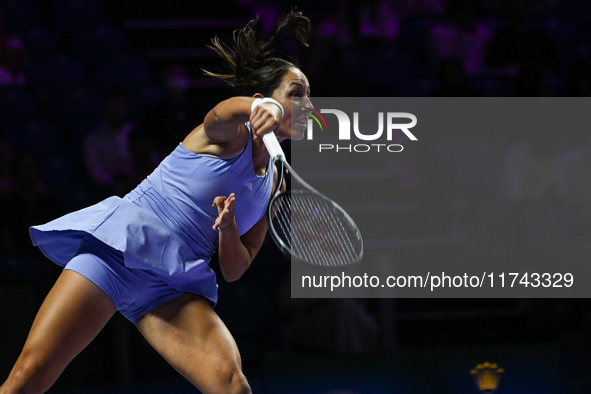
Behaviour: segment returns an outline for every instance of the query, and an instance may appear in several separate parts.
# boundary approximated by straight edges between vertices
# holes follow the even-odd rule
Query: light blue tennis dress
[[[235,218],[240,236],[244,234],[264,216],[272,192],[273,165],[270,159],[265,176],[258,176],[253,169],[251,137],[243,151],[229,157],[219,158],[193,153],[180,144],[141,184],[123,198],[111,197],[97,204],[61,217],[46,224],[30,227],[30,234],[34,244],[49,258],[57,264],[81,273],[100,287],[108,294],[125,316],[134,322],[145,313],[171,299],[188,292],[202,295],[214,305],[217,301],[217,287],[215,275],[208,263],[218,244],[218,231],[211,229],[218,215],[217,207],[211,207],[215,196],[227,196],[235,192]],[[92,257],[78,261],[81,255]]]

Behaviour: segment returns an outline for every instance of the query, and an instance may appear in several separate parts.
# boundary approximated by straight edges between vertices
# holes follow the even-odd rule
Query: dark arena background
[[[316,1],[218,0],[214,1],[0,0],[0,381],[5,380],[22,347],[36,312],[61,270],[30,245],[28,227],[132,189],[194,128],[214,105],[232,94],[223,83],[205,77],[200,68],[216,69],[221,63],[206,45],[215,34],[225,39],[257,14],[264,33],[271,32],[277,19],[295,5],[311,18],[313,28],[308,49],[289,39],[282,44],[285,54],[297,58],[310,81],[313,97],[588,97],[591,92],[591,3],[586,0],[338,0]],[[374,394],[479,393],[471,371],[488,360],[503,369],[497,393],[590,393],[591,305],[587,299],[290,299],[290,263],[268,239],[250,269],[239,282],[227,283],[220,279],[217,312],[235,337],[241,352],[244,370],[255,393]],[[451,130],[422,142],[422,154],[410,160],[398,158],[389,163],[389,177],[379,180],[398,190],[399,199],[384,207],[392,219],[392,242],[373,247],[382,255],[406,261],[472,259],[484,248],[497,259],[515,253],[544,254],[574,235],[587,239],[590,233],[591,187],[574,199],[559,192],[546,175],[558,159],[574,152],[590,159],[591,136],[561,129],[550,136],[501,130],[495,136],[475,132],[469,135],[455,135]],[[196,391],[146,343],[132,324],[117,314],[89,347],[73,361],[49,393],[186,393]],[[501,179],[531,169],[548,182],[537,189],[528,184],[506,186]],[[591,161],[572,170],[579,185],[591,185]],[[105,144],[101,136],[110,130],[119,130],[119,145]],[[530,249],[518,247],[526,237]]]

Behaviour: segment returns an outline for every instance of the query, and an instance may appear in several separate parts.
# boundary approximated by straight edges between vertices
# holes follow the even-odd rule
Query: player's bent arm
[[[205,134],[210,143],[221,143],[232,142],[236,137],[239,126],[248,121],[250,116],[252,103],[255,98],[249,97],[233,97],[219,103],[205,116],[204,123],[204,128]]]
[[[254,226],[241,237],[239,237],[238,230],[235,221],[227,229],[221,230],[219,241],[220,241],[218,251],[220,268],[225,280],[229,282],[234,281],[239,279],[249,267],[261,247],[268,229],[266,216],[263,216]],[[276,166],[274,166],[274,176],[272,190],[275,190],[278,174]],[[286,184],[283,180],[281,190],[286,191]]]
[[[253,97],[234,97],[224,101],[215,106],[205,117],[203,127],[203,133],[208,143],[213,144],[222,144],[235,142],[237,136],[240,130],[246,131],[241,127],[246,121],[250,121],[254,134],[258,137],[262,137],[264,134],[276,129],[283,116],[283,109],[279,103],[275,102],[260,102],[253,110],[252,106],[255,99],[263,96],[258,94]]]
[[[263,243],[267,229],[266,217],[264,217],[240,238],[236,224],[234,223],[228,228],[220,231],[220,242],[218,251],[220,268],[225,280],[231,282],[239,279],[249,267]]]

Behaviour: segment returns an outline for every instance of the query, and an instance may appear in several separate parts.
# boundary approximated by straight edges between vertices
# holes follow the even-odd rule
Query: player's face
[[[284,76],[282,84],[274,91],[272,97],[282,105],[285,111],[285,115],[279,127],[275,132],[278,138],[283,139],[287,138],[297,140],[301,140],[304,136],[306,130],[308,117],[304,108],[313,108],[310,98],[310,89],[308,80],[301,70],[293,68]]]

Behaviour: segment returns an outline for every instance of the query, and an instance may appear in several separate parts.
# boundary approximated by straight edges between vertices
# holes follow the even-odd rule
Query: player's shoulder
[[[248,140],[250,137],[248,130],[244,127],[237,129],[232,138],[216,138],[214,133],[207,132],[203,124],[201,124],[188,134],[182,143],[186,148],[196,153],[205,153],[212,154],[216,156],[228,156],[240,151],[248,144]]]

